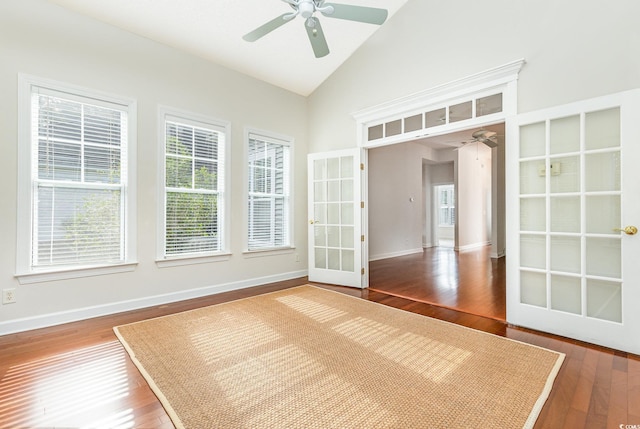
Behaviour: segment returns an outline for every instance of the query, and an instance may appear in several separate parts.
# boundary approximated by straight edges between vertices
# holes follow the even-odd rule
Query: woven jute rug
[[[564,358],[563,354],[311,286],[294,288],[113,328],[116,334],[178,428],[501,428],[532,428],[547,397]]]

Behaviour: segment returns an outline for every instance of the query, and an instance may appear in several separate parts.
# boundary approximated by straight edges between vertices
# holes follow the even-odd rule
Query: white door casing
[[[640,90],[634,90],[520,115],[506,132],[515,138],[507,144],[507,247],[509,251],[507,262],[507,321],[512,324],[531,328],[634,353],[640,354],[640,265],[637,260],[640,253],[640,235],[629,235],[614,229],[640,225],[640,175],[636,162],[640,157],[640,146],[636,143],[640,135]]]
[[[368,274],[365,269],[367,259],[364,238],[362,197],[364,180],[363,162],[364,154],[362,149],[356,148],[339,151],[313,154],[308,155],[308,224],[309,262],[309,281],[363,288],[368,287]]]

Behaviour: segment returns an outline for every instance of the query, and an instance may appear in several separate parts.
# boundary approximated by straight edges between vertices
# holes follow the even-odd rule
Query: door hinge
[[[364,209],[365,205],[364,201],[361,201],[361,208]]]
[[[364,166],[365,168],[364,164],[365,163],[360,163],[360,170],[364,171]]]
[[[365,273],[365,269],[363,268],[361,268],[361,275],[364,275]]]
[[[365,240],[365,235],[361,235],[361,242],[364,242]]]

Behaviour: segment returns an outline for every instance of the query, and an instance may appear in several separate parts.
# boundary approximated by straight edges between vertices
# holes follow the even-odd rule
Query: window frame
[[[18,77],[18,167],[17,226],[16,271],[15,276],[21,284],[26,284],[133,271],[137,265],[136,220],[137,215],[136,198],[137,110],[137,103],[135,99],[61,82],[20,73]],[[107,263],[83,264],[34,268],[32,264],[35,182],[34,159],[33,151],[38,142],[32,142],[32,93],[38,89],[48,93],[57,94],[63,98],[90,104],[117,107],[127,114],[126,138],[127,146],[125,150],[126,164],[126,183],[122,184],[124,206],[122,219],[123,237],[120,243],[123,247],[124,261],[115,263]]]
[[[268,131],[246,127],[244,131],[244,199],[244,250],[243,252],[246,257],[259,256],[265,254],[278,254],[283,252],[288,253],[295,249],[293,217],[294,201],[294,172],[293,168],[294,164],[294,140],[292,137]],[[281,246],[250,248],[249,243],[250,223],[249,202],[250,194],[249,189],[250,183],[249,146],[251,139],[255,139],[269,143],[279,145],[286,147],[288,152],[285,167],[285,189],[288,189],[288,194],[284,195],[285,205],[285,213],[287,221],[284,234],[287,242]]]
[[[229,248],[230,244],[230,194],[229,190],[230,178],[230,157],[231,123],[225,120],[170,107],[160,105],[158,109],[158,171],[157,246],[156,265],[161,268],[229,260],[230,254]],[[222,156],[218,158],[218,162],[222,167],[222,184],[217,190],[219,209],[220,250],[212,252],[198,252],[168,255],[166,253],[166,196],[167,192],[166,179],[166,122],[174,122],[198,128],[210,129],[220,132],[224,140],[222,147]]]

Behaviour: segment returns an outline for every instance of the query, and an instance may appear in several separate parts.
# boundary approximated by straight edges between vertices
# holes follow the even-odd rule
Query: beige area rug
[[[178,428],[370,428],[532,428],[547,397],[564,358],[563,354],[311,286],[294,288],[113,328],[117,335]]]

